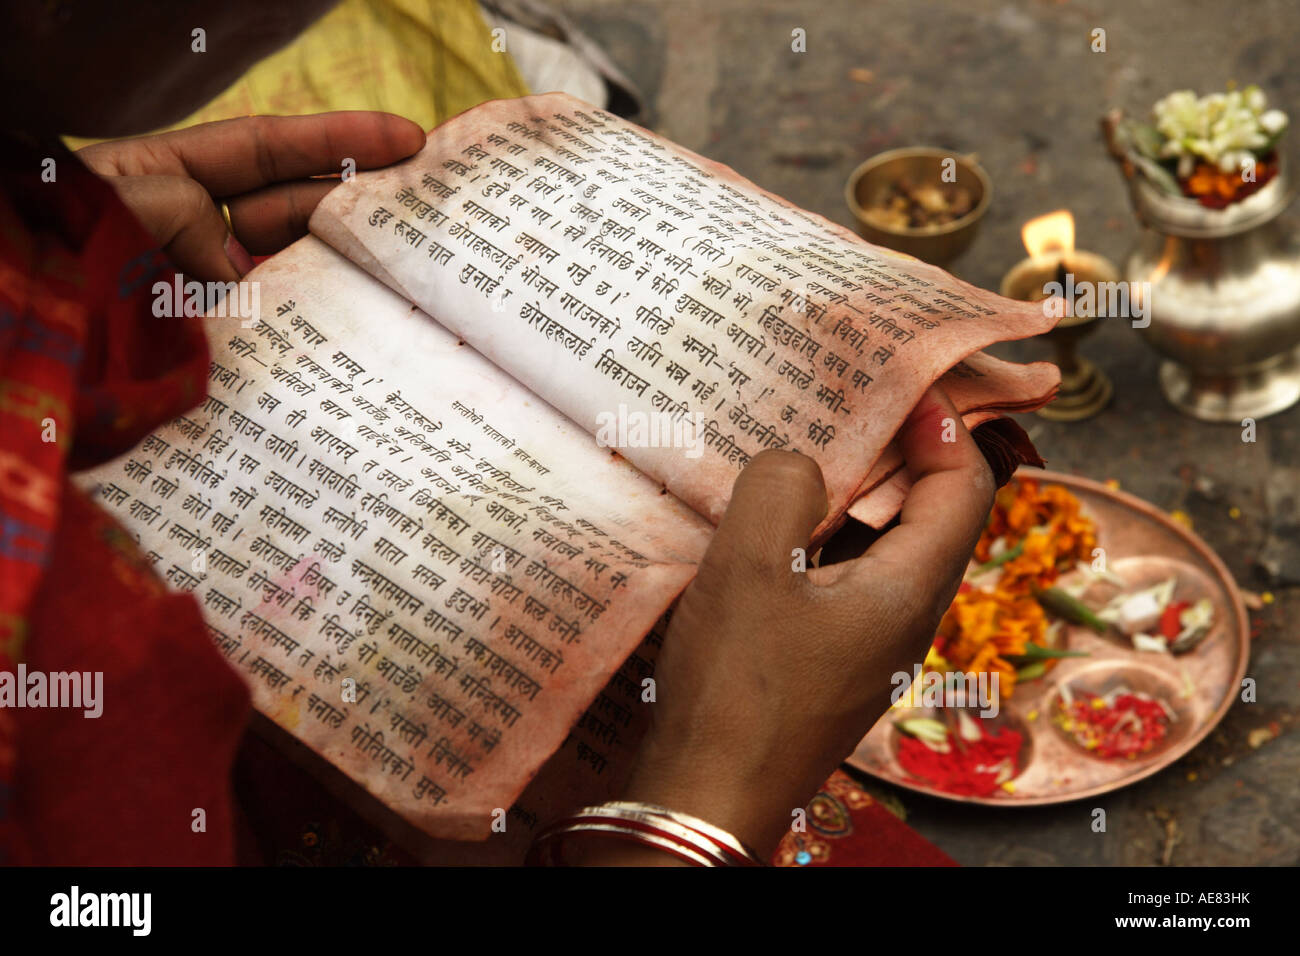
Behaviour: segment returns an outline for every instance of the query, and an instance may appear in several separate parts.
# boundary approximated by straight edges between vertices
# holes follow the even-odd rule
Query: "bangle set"
[[[747,846],[731,834],[698,818],[655,805],[630,801],[612,801],[596,806],[586,807],[544,829],[533,842],[526,861],[529,865],[553,866],[566,864],[563,848],[566,838],[575,833],[588,833],[636,843],[663,851],[696,866],[764,866],[762,860]]]

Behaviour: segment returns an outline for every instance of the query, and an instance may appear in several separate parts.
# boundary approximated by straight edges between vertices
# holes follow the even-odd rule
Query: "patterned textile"
[[[805,831],[786,833],[772,860],[773,866],[956,866],[954,861],[903,823],[901,819],[870,795],[846,773],[836,770],[806,807]]]
[[[173,275],[162,254],[109,187],[58,144],[4,137],[0,194],[0,671],[103,673],[102,716],[91,719],[79,708],[0,706],[0,859],[58,864],[229,863],[233,845],[227,776],[249,707],[248,692],[208,639],[193,598],[169,593],[127,533],[68,483],[67,472],[96,464],[128,450],[153,428],[200,402],[205,394],[208,348],[198,319],[153,317],[152,285]]]

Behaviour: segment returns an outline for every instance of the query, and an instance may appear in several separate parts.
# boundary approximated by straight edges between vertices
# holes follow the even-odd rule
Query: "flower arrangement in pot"
[[[1136,122],[1115,109],[1105,116],[1102,125],[1109,149],[1123,171],[1141,230],[1122,270],[1142,304],[1142,320],[1133,324],[1162,358],[1158,383],[1169,402],[1185,413],[1207,421],[1236,422],[1276,413],[1300,401],[1300,245],[1280,216],[1294,196],[1282,138],[1289,126],[1285,113],[1269,107],[1264,93],[1254,85],[1200,97],[1189,91],[1173,92],[1154,105],[1149,122]]]
[[[1279,170],[1279,143],[1288,126],[1288,117],[1280,110],[1268,107],[1266,94],[1256,85],[1198,96],[1190,89],[1169,93],[1154,105],[1149,122],[1123,120],[1113,113],[1107,124],[1112,150],[1166,194],[1194,199],[1207,208],[1222,209],[1264,187]]]

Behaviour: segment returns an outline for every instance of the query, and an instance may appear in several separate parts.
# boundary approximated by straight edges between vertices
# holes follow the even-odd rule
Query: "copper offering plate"
[[[1018,684],[989,726],[1009,725],[1020,731],[1025,741],[1013,793],[1001,789],[988,798],[940,792],[905,771],[895,757],[898,718],[935,715],[923,709],[891,709],[864,738],[846,762],[854,768],[898,786],[957,802],[1002,806],[1033,806],[1059,803],[1104,794],[1134,783],[1172,764],[1198,744],[1224,716],[1240,690],[1249,657],[1249,623],[1244,603],[1226,566],[1200,538],[1145,501],[1086,478],[1035,469],[1022,469],[1020,475],[1067,487],[1080,500],[1083,512],[1096,521],[1098,545],[1105,550],[1109,568],[1128,581],[1132,591],[1177,575],[1176,600],[1210,598],[1216,608],[1212,630],[1194,650],[1180,655],[1137,651],[1120,635],[1101,636],[1086,628],[1065,624],[1062,645],[1091,656],[1065,659],[1040,679]],[[1074,688],[1105,693],[1118,683],[1161,697],[1177,714],[1166,738],[1151,751],[1132,760],[1099,758],[1084,750],[1051,721],[1059,686],[1068,682]],[[1113,585],[1097,583],[1083,597],[1090,606],[1098,607],[1119,591]],[[1188,680],[1195,691],[1187,695]]]

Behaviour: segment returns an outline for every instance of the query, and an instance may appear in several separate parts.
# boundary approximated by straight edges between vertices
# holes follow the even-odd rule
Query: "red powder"
[[[973,742],[962,740],[950,732],[948,737],[949,753],[935,752],[919,739],[905,734],[900,737],[898,760],[906,771],[941,791],[958,795],[984,797],[990,796],[1000,788],[999,777],[1009,780],[1019,773],[1019,753],[1022,741],[1021,733],[1005,727],[996,735],[990,734],[980,725],[981,739]],[[1011,769],[1009,778],[1004,772],[1008,765]]]

